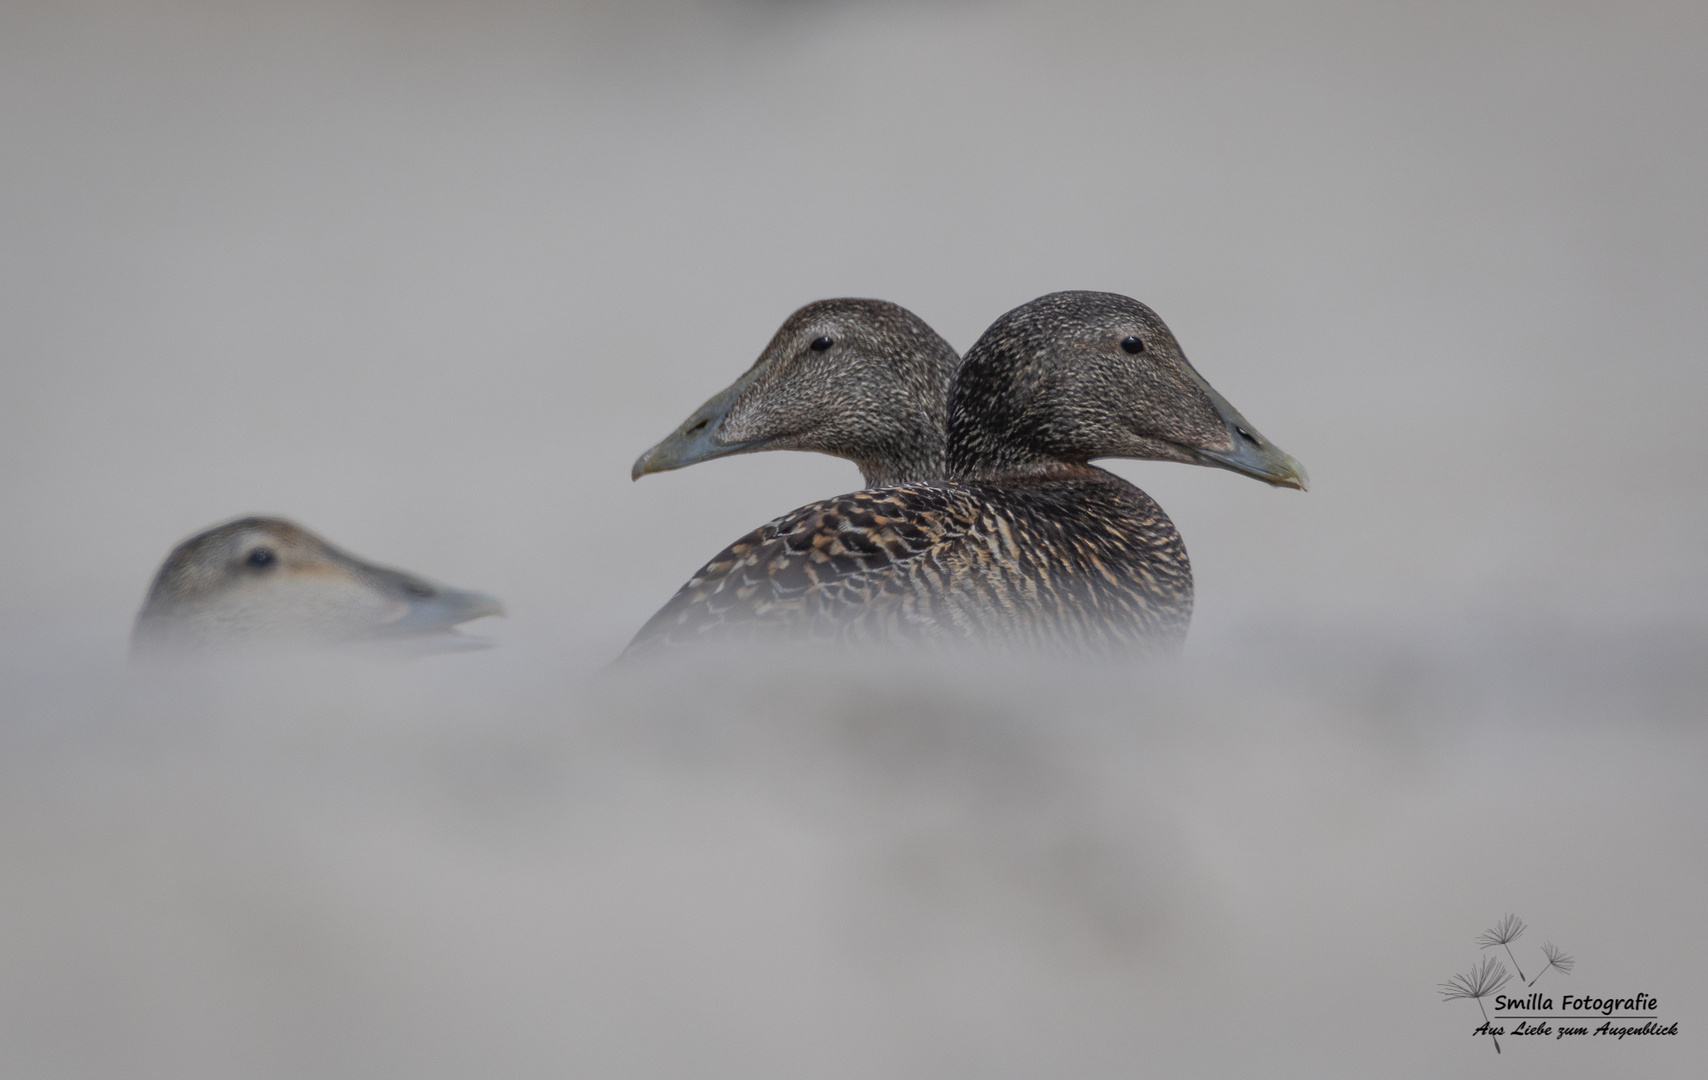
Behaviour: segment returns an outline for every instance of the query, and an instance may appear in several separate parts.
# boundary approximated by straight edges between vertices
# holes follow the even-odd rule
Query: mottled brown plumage
[[[1011,647],[1104,652],[1177,641],[1184,633],[1191,611],[1191,574],[1178,534],[1148,495],[1101,470],[1081,466],[1072,476],[1020,477],[1001,485],[982,482],[894,487],[857,492],[804,507],[740,539],[697,573],[637,636],[634,648],[712,639],[785,639],[873,645],[910,641],[950,643],[972,640]]]
[[[1227,468],[1276,484],[1303,488],[1303,470],[1258,433],[1192,369],[1162,321],[1142,304],[1116,294],[1059,292],[1004,314],[969,351],[951,392],[947,452],[952,480],[858,492],[801,508],[747,535],[703,567],[637,635],[629,652],[690,641],[771,637],[871,644],[973,642],[1065,653],[1106,654],[1176,649],[1189,625],[1193,596],[1191,569],[1178,533],[1162,509],[1138,488],[1086,462],[1106,455],[1184,461]]]
[[[809,450],[845,458],[857,464],[868,488],[944,476],[944,434],[949,384],[960,361],[954,349],[911,311],[883,300],[845,298],[813,302],[788,317],[749,371],[694,412],[675,432],[642,455],[632,467],[632,479],[732,454],[778,449]]]

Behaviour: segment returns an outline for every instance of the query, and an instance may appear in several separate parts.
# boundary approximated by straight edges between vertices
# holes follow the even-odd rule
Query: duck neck
[[[1106,472],[1087,463],[1055,460],[1039,460],[1024,462],[1002,463],[983,463],[976,466],[950,470],[949,478],[958,482],[992,482],[1008,484],[1032,484],[1091,479],[1109,476]]]
[[[943,412],[940,406],[935,411],[928,408],[918,416],[901,419],[880,416],[865,424],[857,436],[838,438],[836,449],[830,451],[853,461],[859,468],[867,488],[902,485],[943,478],[945,474],[945,449]]]
[[[944,456],[941,444],[922,442],[910,445],[899,451],[855,459],[867,488],[896,486],[939,478],[944,475]]]
[[[945,430],[946,473],[951,480],[977,479],[1003,475],[1047,476],[1067,468],[1084,467],[1084,459],[1072,454],[1064,456],[1048,437],[1043,421],[1003,393],[1004,387],[982,366],[973,371],[964,367],[952,394]]]
[[[946,448],[947,477],[953,480],[987,479],[998,476],[1022,476],[1041,477],[1083,475],[1089,468],[1083,459],[1067,458],[1046,452],[1004,431],[970,423],[962,425],[951,425]]]

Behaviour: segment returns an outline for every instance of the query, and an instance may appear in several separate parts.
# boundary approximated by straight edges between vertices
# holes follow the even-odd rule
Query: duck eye
[[[1142,340],[1136,336],[1128,336],[1120,342],[1121,348],[1126,352],[1130,354],[1137,354],[1144,351],[1145,346]]]
[[[270,549],[265,547],[258,547],[249,552],[244,561],[248,567],[260,570],[269,568],[275,564],[277,560],[275,553]]]
[[[834,343],[831,337],[825,336],[821,336],[810,343],[810,350],[817,352],[822,352],[826,351],[832,347]]]

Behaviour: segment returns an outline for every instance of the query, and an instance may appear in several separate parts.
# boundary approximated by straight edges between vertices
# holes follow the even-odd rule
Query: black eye
[[[826,336],[822,336],[812,341],[809,347],[816,352],[822,352],[831,348],[834,343],[830,337]]]
[[[1130,354],[1137,354],[1143,351],[1145,347],[1143,342],[1138,336],[1130,336],[1123,339],[1120,344],[1123,350]]]
[[[271,549],[264,547],[257,547],[248,553],[244,561],[250,567],[256,569],[266,569],[274,565],[278,559]]]
[[[1240,437],[1255,446],[1259,445],[1257,438],[1241,426],[1236,425],[1235,430]]]

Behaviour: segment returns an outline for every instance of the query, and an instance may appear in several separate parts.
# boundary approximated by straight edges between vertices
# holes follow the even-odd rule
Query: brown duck
[[[739,539],[702,568],[637,634],[626,655],[691,641],[787,638],[852,644],[971,643],[1073,654],[1112,654],[1176,649],[1186,634],[1194,599],[1191,568],[1178,531],[1158,505],[1139,488],[1088,463],[1105,456],[1165,460],[1226,468],[1278,486],[1305,489],[1304,469],[1261,435],[1195,371],[1160,317],[1136,300],[1109,293],[1067,292],[1043,296],[1000,317],[968,352],[951,389],[946,440],[947,480],[865,490],[803,507]]]

